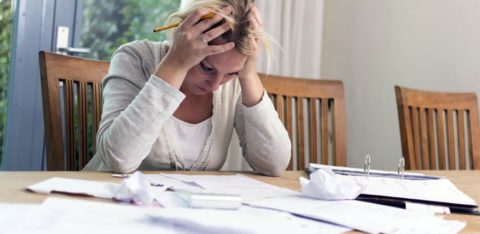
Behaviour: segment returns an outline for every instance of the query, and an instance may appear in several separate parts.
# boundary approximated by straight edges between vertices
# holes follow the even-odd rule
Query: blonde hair
[[[270,39],[263,28],[254,29],[250,24],[250,19],[253,13],[250,7],[254,2],[254,0],[193,0],[183,9],[170,15],[168,19],[169,23],[174,23],[182,21],[192,12],[200,8],[207,8],[212,9],[213,12],[219,12],[219,10],[225,7],[230,6],[233,10],[232,15],[222,15],[225,19],[221,23],[225,21],[230,25],[231,29],[220,37],[229,42],[231,41],[235,43],[235,48],[242,54],[249,56],[257,52],[255,45],[252,45],[250,38],[253,37],[260,41],[266,48],[267,55],[269,50],[269,43]]]

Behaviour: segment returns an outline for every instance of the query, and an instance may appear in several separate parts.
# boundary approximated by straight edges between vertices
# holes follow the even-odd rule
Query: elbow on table
[[[108,147],[102,147],[99,151],[102,160],[107,168],[114,173],[122,173],[120,174],[130,173],[136,171],[140,165],[140,163],[128,159],[128,155],[122,155],[121,152],[115,151]]]
[[[260,172],[263,174],[269,176],[275,177],[279,177],[285,172],[286,168],[287,167],[283,168],[278,167],[276,168],[270,169],[263,172]]]
[[[261,158],[267,159],[264,161],[254,169],[262,174],[269,176],[273,176],[278,177],[282,175],[285,171],[287,168],[291,158],[291,152],[290,147],[285,147],[285,149],[281,151],[278,151],[274,153],[270,153]]]
[[[114,173],[122,174],[126,174],[131,173],[137,170],[138,168],[139,167],[134,167],[127,165],[121,164],[123,163],[119,163],[115,162],[117,163],[107,163],[107,167]]]

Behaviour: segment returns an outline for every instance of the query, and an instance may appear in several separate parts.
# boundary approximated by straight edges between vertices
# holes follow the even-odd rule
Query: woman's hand
[[[222,53],[231,49],[235,46],[233,42],[229,42],[221,45],[208,45],[209,42],[231,29],[228,23],[226,22],[217,27],[207,30],[224,18],[220,15],[216,15],[210,19],[201,20],[202,16],[211,12],[211,9],[202,8],[192,12],[179,25],[174,34],[172,44],[166,58],[176,65],[177,69],[183,69],[188,70],[202,61],[207,56]],[[220,13],[226,15],[230,14],[232,10],[231,7],[226,7],[220,10]]]
[[[214,54],[222,53],[231,49],[235,46],[233,42],[226,43],[221,45],[208,45],[209,42],[230,29],[229,25],[225,23],[206,32],[204,32],[224,18],[220,15],[216,15],[210,19],[201,20],[202,16],[210,12],[212,10],[203,8],[192,12],[183,20],[175,31],[173,40],[170,48],[165,57],[156,68],[155,75],[162,79],[174,87],[180,88],[184,80],[189,69],[202,61],[207,56]],[[228,15],[232,11],[229,6],[220,10],[220,14]]]
[[[256,69],[256,65],[259,53],[261,46],[261,40],[260,40],[254,36],[256,35],[250,35],[250,41],[252,48],[254,48],[255,52],[253,55],[249,56],[244,67],[240,72],[239,74],[239,78],[247,77],[254,74],[256,75],[257,73]],[[263,21],[260,14],[258,10],[254,4],[252,4],[251,7],[252,14],[249,20],[251,26],[254,32],[258,32],[257,31],[262,29],[263,25]]]
[[[255,53],[249,56],[243,68],[239,73],[239,79],[242,90],[242,102],[245,106],[249,107],[254,105],[260,102],[264,92],[264,88],[257,73],[256,65],[261,45],[261,40],[255,37],[255,35],[250,35],[250,42],[252,46],[255,50]],[[260,14],[258,10],[254,4],[252,4],[251,7],[252,14],[249,20],[252,28],[254,32],[260,30],[263,26],[263,22]]]

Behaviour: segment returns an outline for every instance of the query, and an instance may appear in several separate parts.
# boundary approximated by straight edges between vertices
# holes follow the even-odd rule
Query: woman
[[[291,144],[288,135],[262,85],[256,70],[256,62],[260,43],[264,40],[261,18],[252,0],[197,0],[184,12],[178,12],[172,16],[183,20],[175,30],[171,42],[136,41],[122,46],[113,55],[109,71],[103,82],[103,109],[102,118],[97,136],[97,152],[84,170],[103,170],[126,173],[138,170],[219,170],[225,161],[229,144],[234,127],[239,137],[243,155],[251,167],[256,171],[266,175],[279,176],[285,169],[290,159]],[[201,16],[214,11],[216,16],[202,21]]]

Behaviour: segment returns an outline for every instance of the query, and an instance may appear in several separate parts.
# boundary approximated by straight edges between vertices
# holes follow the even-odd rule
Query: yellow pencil
[[[154,28],[153,31],[154,32],[159,32],[168,29],[176,27],[181,23],[175,23],[173,24],[167,25]],[[216,14],[217,13],[211,12],[209,13],[204,15],[199,19],[202,20],[213,18]]]

